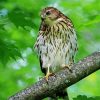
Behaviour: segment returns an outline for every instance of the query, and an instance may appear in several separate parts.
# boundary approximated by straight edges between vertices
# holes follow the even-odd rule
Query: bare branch
[[[71,69],[73,71],[69,71],[67,68],[62,70],[58,72],[53,76],[50,76],[48,82],[46,82],[45,78],[42,79],[36,83],[24,89],[10,97],[9,100],[40,100],[46,97],[48,97],[53,94],[57,92],[62,90],[63,89],[67,88],[67,87],[72,85],[73,84],[74,84],[87,76],[92,73],[98,70],[99,68],[100,70],[100,52],[96,52],[87,57],[82,60],[81,60],[77,63],[73,65]]]

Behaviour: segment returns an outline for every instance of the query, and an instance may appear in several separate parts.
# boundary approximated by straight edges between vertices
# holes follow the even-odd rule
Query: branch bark
[[[56,73],[55,74],[55,75],[49,77],[48,83],[45,79],[45,78],[42,79],[36,83],[24,89],[13,95],[8,99],[11,100],[40,100],[46,97],[48,97],[56,93],[57,92],[62,90],[72,85],[73,84],[74,84],[87,76],[96,71],[99,69],[100,69],[100,52],[96,52],[92,54],[87,57],[86,57],[82,60],[81,60],[77,63],[73,65],[71,69],[73,71],[70,71],[66,68]]]

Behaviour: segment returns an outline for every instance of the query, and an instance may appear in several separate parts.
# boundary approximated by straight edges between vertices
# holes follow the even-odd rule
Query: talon
[[[51,72],[50,74],[49,66],[50,68],[50,64],[48,64],[47,71],[47,73],[45,77],[47,82],[49,77],[49,76],[53,74]]]
[[[53,73],[47,73],[45,77],[46,79],[47,82],[48,80],[49,76],[53,75],[51,74]]]
[[[71,62],[70,64],[66,65],[67,64],[63,64],[62,67],[63,69],[68,68],[70,72],[71,71],[72,72],[71,68],[72,64]]]
[[[62,68],[68,68],[69,70],[70,66],[71,65],[66,65],[64,64],[63,63]]]

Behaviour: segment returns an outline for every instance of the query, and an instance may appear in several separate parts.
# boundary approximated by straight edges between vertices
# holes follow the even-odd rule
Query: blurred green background
[[[37,56],[35,52],[33,52],[33,46],[36,40],[37,35],[39,28],[40,22],[40,18],[39,14],[42,8],[49,6],[52,6],[57,8],[70,18],[71,18],[74,24],[76,32],[77,32],[79,49],[75,58],[76,62],[95,51],[99,51],[100,49],[100,0],[0,0],[0,100],[6,100],[8,97],[22,89],[38,81],[39,77],[43,76],[39,66],[39,61]],[[74,85],[69,87],[68,90],[69,95],[70,99],[75,98],[79,95],[84,95],[88,97],[100,96],[100,71],[98,71],[79,82]]]

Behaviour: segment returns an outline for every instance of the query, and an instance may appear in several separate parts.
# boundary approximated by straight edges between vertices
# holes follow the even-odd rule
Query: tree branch
[[[81,60],[77,63],[73,65],[71,69],[73,71],[70,71],[70,70],[66,68],[56,73],[55,74],[55,75],[49,77],[48,83],[45,79],[45,78],[42,79],[36,83],[32,85],[31,86],[24,89],[10,97],[9,100],[40,100],[46,97],[48,97],[57,92],[62,90],[63,89],[67,88],[67,87],[72,85],[73,84],[74,84],[87,76],[92,73],[99,69],[100,69],[100,52],[96,52],[87,57],[82,60]]]

